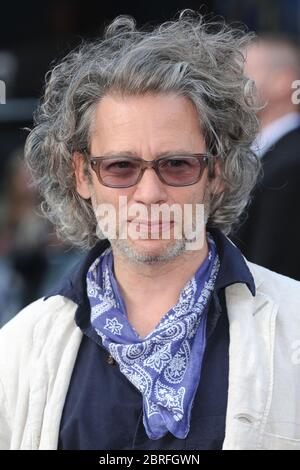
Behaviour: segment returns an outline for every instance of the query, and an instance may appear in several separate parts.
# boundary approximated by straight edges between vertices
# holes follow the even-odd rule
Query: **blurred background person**
[[[35,191],[30,188],[28,175],[23,159],[23,149],[19,149],[10,156],[3,179],[0,208],[0,327],[16,314],[21,308],[47,292],[53,285],[80,257],[79,251],[71,249],[56,238],[52,227],[49,223],[41,214],[38,208],[40,202]]]
[[[292,86],[294,81],[300,79],[300,55],[299,50],[289,39],[273,36],[266,36],[254,41],[247,51],[246,74],[255,81],[258,91],[258,97],[260,109],[258,112],[261,128],[253,149],[261,157],[263,165],[263,174],[253,194],[252,202],[245,215],[245,221],[232,237],[234,241],[249,260],[262,265],[277,272],[300,280],[300,247],[299,243],[300,229],[300,213],[298,206],[300,199],[300,121],[299,106],[292,97],[295,90]]]

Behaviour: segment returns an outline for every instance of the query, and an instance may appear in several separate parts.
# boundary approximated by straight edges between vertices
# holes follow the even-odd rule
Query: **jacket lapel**
[[[256,287],[256,296],[252,296],[245,284],[235,284],[226,288],[226,300],[230,329],[229,368],[229,378],[228,401],[225,438],[222,449],[255,449],[260,448],[271,401],[273,385],[273,356],[275,332],[275,323],[278,307],[270,298],[260,291],[258,283]]]

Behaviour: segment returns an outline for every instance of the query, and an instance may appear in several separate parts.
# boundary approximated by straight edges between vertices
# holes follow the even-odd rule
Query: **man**
[[[254,41],[248,49],[245,69],[246,75],[255,80],[259,92],[261,103],[261,108],[258,114],[261,126],[261,130],[255,143],[255,151],[262,160],[263,168],[263,177],[255,189],[245,222],[235,234],[233,240],[250,260],[282,274],[300,280],[300,253],[298,245],[298,240],[300,228],[300,220],[299,211],[292,210],[300,197],[299,175],[300,171],[300,118],[297,91],[294,87],[300,76],[300,58],[299,51],[293,44],[286,40],[274,37],[267,37]]]
[[[136,30],[133,19],[119,16],[108,28],[104,40],[82,46],[52,70],[36,125],[27,139],[26,155],[36,183],[45,198],[44,209],[64,237],[79,245],[92,247],[84,262],[54,291],[26,308],[1,330],[1,379],[0,448],[25,449],[299,449],[300,408],[299,403],[299,283],[247,262],[225,235],[244,208],[257,176],[258,162],[250,148],[256,132],[256,117],[250,105],[252,98],[251,86],[243,73],[243,58],[240,52],[249,37],[222,24],[213,28],[199,16],[183,13],[178,20],[146,32]],[[154,210],[174,207],[168,217]],[[106,233],[109,239],[99,240]]]

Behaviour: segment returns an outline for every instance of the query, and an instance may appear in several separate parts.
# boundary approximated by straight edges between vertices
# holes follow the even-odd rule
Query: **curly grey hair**
[[[78,246],[86,248],[91,247],[99,240],[96,234],[96,220],[91,202],[80,197],[76,191],[74,167],[72,157],[74,151],[88,151],[90,144],[91,127],[96,105],[103,96],[113,90],[128,95],[147,93],[175,93],[191,100],[198,111],[208,151],[219,156],[221,164],[221,175],[224,191],[211,200],[208,225],[218,227],[225,233],[229,233],[233,224],[237,222],[248,201],[259,171],[259,163],[250,148],[259,127],[255,113],[254,84],[243,75],[244,56],[242,52],[254,36],[238,28],[232,28],[222,21],[208,22],[199,14],[185,9],[176,20],[164,23],[151,29],[137,30],[133,17],[119,16],[106,28],[103,39],[84,44],[70,53],[48,74],[44,98],[35,116],[35,126],[28,136],[25,149],[25,157],[33,176],[33,181],[43,196],[42,212],[56,225],[60,236]],[[88,173],[87,161],[85,169]]]

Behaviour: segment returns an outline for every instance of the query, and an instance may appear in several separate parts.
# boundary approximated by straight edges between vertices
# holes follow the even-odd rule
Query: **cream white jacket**
[[[250,263],[249,267],[255,281],[257,292],[254,298],[245,284],[236,284],[226,288],[226,299],[230,328],[229,388],[224,449],[300,449],[300,283]],[[60,296],[54,296],[45,301],[41,299],[28,306],[0,331],[0,449],[56,449],[61,417],[67,391],[82,336],[81,330],[75,325],[74,316],[77,305],[70,300]]]

